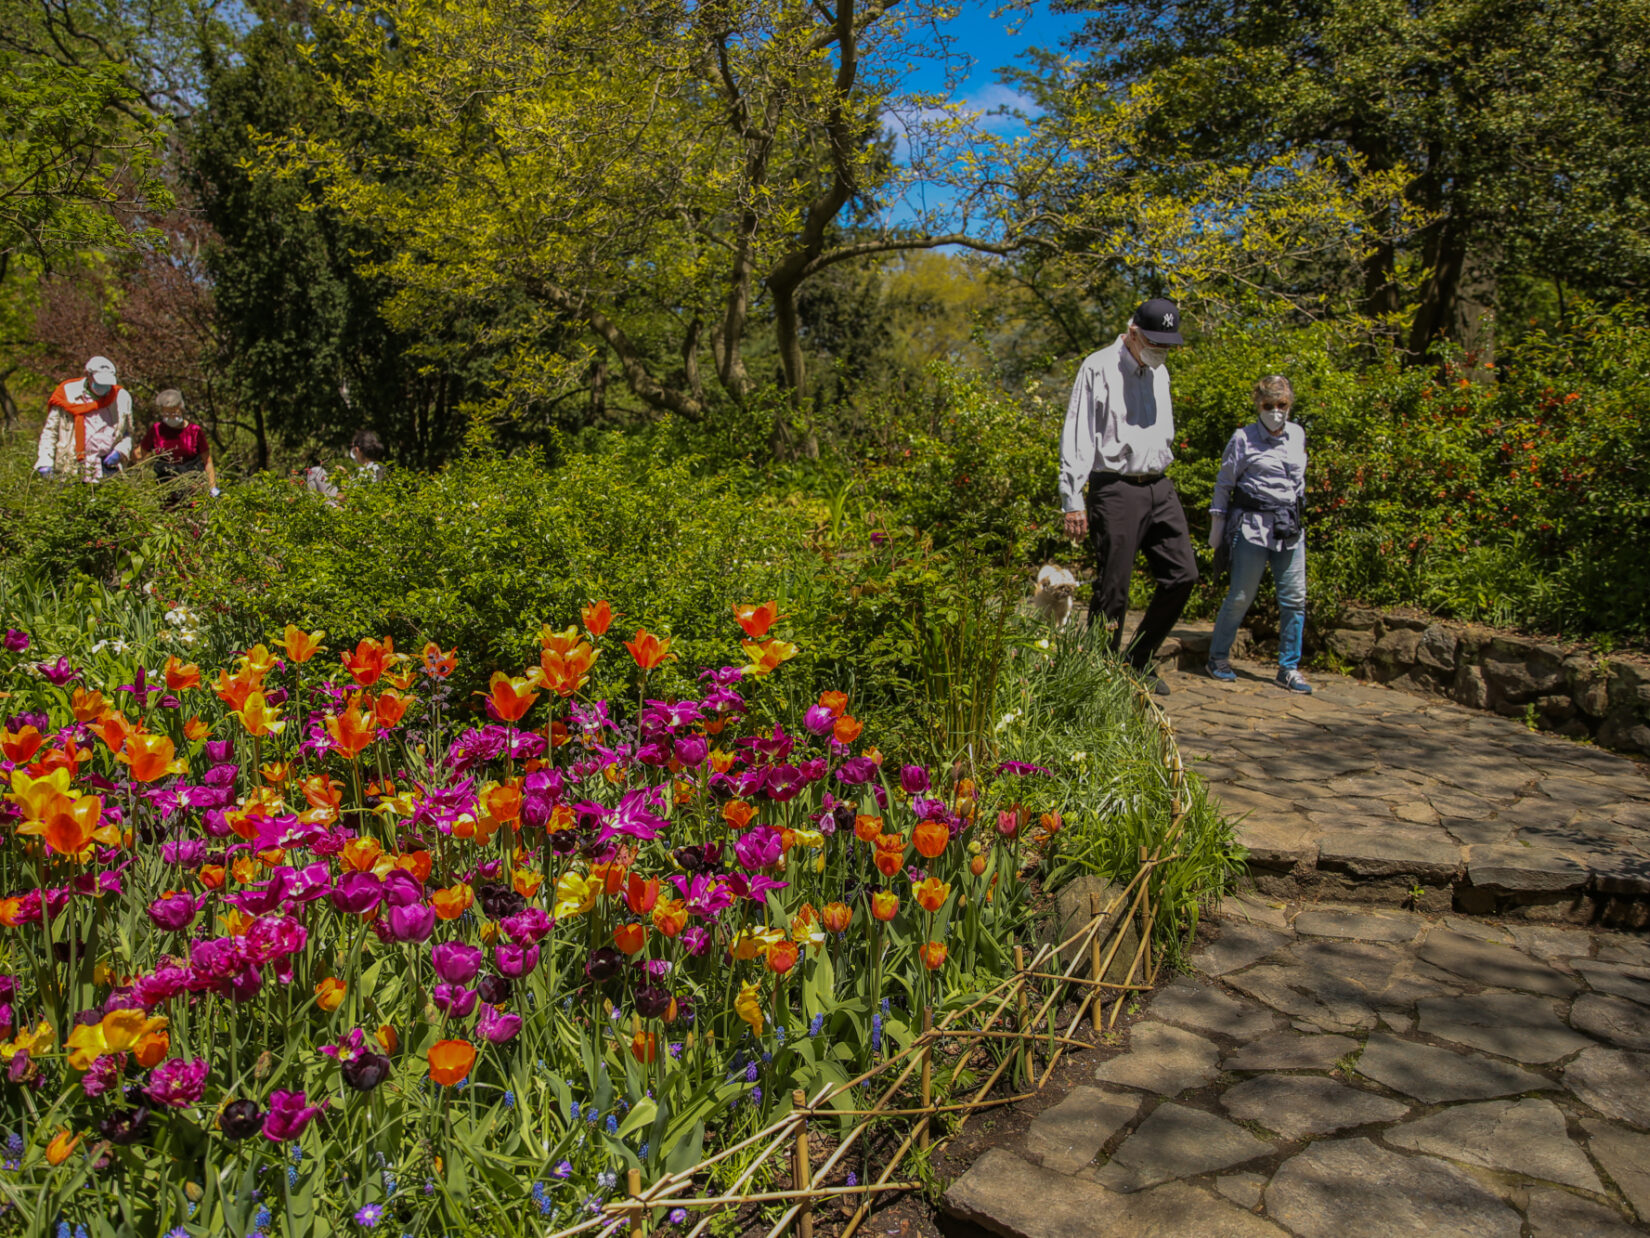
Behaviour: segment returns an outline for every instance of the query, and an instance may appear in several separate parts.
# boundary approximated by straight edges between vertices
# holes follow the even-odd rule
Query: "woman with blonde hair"
[[[1225,449],[1212,500],[1210,546],[1228,549],[1231,584],[1217,619],[1210,646],[1208,673],[1217,680],[1234,681],[1236,676],[1228,661],[1231,647],[1266,568],[1270,563],[1280,612],[1277,685],[1297,693],[1312,693],[1312,688],[1299,671],[1306,599],[1306,559],[1302,517],[1307,459],[1304,430],[1289,420],[1294,401],[1291,383],[1282,374],[1262,378],[1253,389],[1256,419],[1233,434]]]

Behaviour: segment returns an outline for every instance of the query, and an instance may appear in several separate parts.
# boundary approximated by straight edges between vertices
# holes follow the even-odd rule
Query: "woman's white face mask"
[[[1262,405],[1259,410],[1259,418],[1264,428],[1272,434],[1280,434],[1288,420],[1289,412],[1289,405]]]
[[[172,429],[178,429],[183,427],[186,423],[185,417],[179,415],[162,416],[163,424]]]

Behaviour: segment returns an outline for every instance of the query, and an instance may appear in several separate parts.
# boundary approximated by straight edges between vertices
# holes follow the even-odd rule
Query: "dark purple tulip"
[[[435,945],[431,952],[431,962],[438,976],[448,983],[458,985],[468,984],[478,974],[483,958],[483,952],[478,948],[459,942],[445,941]]]
[[[671,995],[667,990],[653,986],[642,986],[636,990],[634,1001],[637,1013],[644,1018],[661,1018],[668,1010],[672,1000]]]
[[[254,1100],[241,1099],[227,1103],[219,1115],[218,1124],[221,1133],[229,1140],[240,1141],[258,1132],[262,1125],[265,1115]]]
[[[340,1063],[340,1072],[344,1082],[354,1090],[365,1093],[371,1091],[384,1081],[391,1069],[390,1059],[385,1055],[369,1052],[362,1052],[358,1056]]]
[[[118,1111],[107,1116],[100,1121],[98,1128],[101,1136],[117,1146],[130,1146],[142,1140],[149,1128],[150,1110],[147,1105],[141,1105],[134,1109]]]
[[[912,765],[906,765],[901,768],[899,776],[899,783],[902,791],[908,795],[915,795],[929,789],[930,783],[929,773],[925,767]]]
[[[507,977],[490,974],[481,978],[477,986],[481,1000],[495,1006],[503,1004],[509,1000],[513,991],[513,984]]]
[[[592,952],[587,962],[586,973],[588,977],[600,983],[611,979],[619,973],[622,959],[616,948],[603,946]]]
[[[26,633],[14,628],[8,628],[5,634],[4,643],[6,649],[15,653],[25,652],[30,647],[30,639]]]
[[[481,903],[484,913],[491,919],[500,920],[519,912],[526,906],[525,901],[519,893],[502,883],[491,882],[481,885],[477,890],[477,900]]]
[[[409,941],[421,943],[429,938],[435,926],[436,916],[434,908],[418,903],[393,907],[387,917],[389,930],[395,940],[405,942]]]

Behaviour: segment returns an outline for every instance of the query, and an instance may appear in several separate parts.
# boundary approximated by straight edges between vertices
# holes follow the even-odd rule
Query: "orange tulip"
[[[255,679],[260,685],[264,679],[275,667],[276,659],[269,649],[260,642],[247,651],[238,661],[238,671]]]
[[[516,893],[527,899],[532,898],[541,886],[544,879],[543,874],[536,871],[524,868],[518,868],[513,871],[512,886]]]
[[[89,848],[99,832],[102,807],[101,797],[85,796],[75,800],[65,808],[55,811],[47,818],[41,831],[43,838],[53,852],[63,856],[78,857]]]
[[[325,631],[305,632],[294,625],[290,624],[285,626],[283,638],[272,643],[283,648],[287,655],[287,660],[295,664],[306,663],[323,650],[320,641],[325,635]]]
[[[489,693],[480,695],[486,695],[500,719],[507,722],[519,721],[538,699],[538,693],[531,691],[531,681],[525,678],[513,678],[500,671],[493,674],[489,684]]]
[[[473,1045],[463,1040],[442,1040],[431,1046],[427,1054],[427,1060],[430,1078],[439,1085],[446,1086],[455,1085],[467,1077],[476,1059],[476,1051]]]
[[[765,961],[768,969],[778,975],[784,975],[794,968],[799,958],[799,949],[796,943],[787,939],[783,939],[769,944],[766,952]]]
[[[374,703],[373,712],[377,726],[381,731],[393,728],[399,724],[410,703],[410,698],[404,697],[392,690],[385,690],[379,694]]]
[[[1063,825],[1062,813],[1057,812],[1047,812],[1040,814],[1039,823],[1043,831],[1051,835],[1059,832]]]
[[[59,1166],[72,1154],[80,1142],[82,1137],[65,1129],[55,1136],[48,1145],[46,1152],[46,1158],[49,1164],[54,1167]]]
[[[368,837],[355,837],[348,842],[339,850],[339,862],[345,870],[357,872],[372,871],[382,853],[382,848],[376,839]]]
[[[777,639],[771,639],[760,644],[748,640],[740,643],[750,661],[743,669],[746,673],[758,676],[765,676],[796,655],[799,651],[796,645]]]
[[[444,679],[450,676],[456,668],[456,647],[444,654],[435,642],[427,642],[422,651],[422,656],[425,672],[432,677]]]
[[[580,612],[585,626],[592,636],[599,638],[604,635],[609,628],[615,616],[608,601],[602,600],[593,604],[584,606]]]
[[[90,723],[88,729],[102,739],[111,753],[119,754],[135,728],[130,719],[112,709],[104,711],[95,722]]]
[[[44,737],[35,726],[29,725],[14,733],[0,727],[0,751],[6,759],[18,765],[23,765],[28,763],[44,742]]]
[[[390,1025],[380,1025],[375,1034],[377,1041],[387,1054],[394,1054],[399,1046],[399,1036],[395,1028]]]
[[[756,817],[756,808],[741,800],[731,800],[722,807],[722,815],[729,827],[737,831],[744,831]]]
[[[679,899],[671,899],[657,904],[653,910],[651,918],[654,925],[662,935],[668,939],[674,939],[684,931],[688,920],[688,915],[685,903]]]
[[[170,1050],[169,1032],[163,1028],[143,1032],[132,1045],[131,1050],[138,1065],[146,1069],[152,1068],[165,1059]]]
[[[200,742],[206,739],[210,734],[210,728],[198,717],[191,716],[185,723],[184,728],[185,738],[192,742]]]
[[[360,640],[354,652],[342,652],[339,659],[360,687],[372,687],[395,660],[393,639],[388,637],[381,642],[365,638]]]
[[[262,677],[239,672],[232,678],[227,672],[220,670],[213,691],[231,710],[240,709],[250,695],[261,688]]]
[[[940,942],[930,941],[920,947],[919,954],[924,965],[929,971],[937,970],[942,967],[946,959],[948,951],[946,945]]]
[[[300,785],[301,792],[308,803],[314,808],[327,808],[336,811],[341,803],[342,788],[331,779],[329,775],[323,773],[306,777]]]
[[[240,722],[250,736],[261,738],[277,734],[284,730],[286,722],[281,719],[279,709],[267,705],[265,696],[261,691],[251,692],[239,709],[231,711]]]
[[[218,890],[222,888],[227,878],[226,869],[221,865],[203,865],[198,871],[198,877],[204,887],[210,890]]]
[[[853,913],[852,907],[839,901],[834,901],[826,904],[822,910],[821,921],[827,931],[838,933],[845,932],[851,924]]]
[[[201,671],[199,665],[182,663],[176,655],[170,655],[164,669],[164,677],[168,690],[175,693],[199,687],[201,683]]]
[[[71,699],[71,711],[78,722],[87,723],[98,719],[108,707],[106,702],[100,691],[88,691],[76,688]]]
[[[854,828],[855,836],[864,842],[873,843],[882,834],[883,818],[879,816],[862,814],[856,815]]]
[[[747,636],[755,640],[760,640],[778,618],[777,604],[774,600],[759,604],[733,604],[733,610],[736,620]]]
[[[348,988],[344,982],[335,978],[323,978],[314,987],[317,1006],[324,1012],[331,1013],[341,1006]]]
[[[613,939],[616,947],[627,955],[636,955],[644,948],[646,940],[646,927],[638,922],[618,925],[613,931]]]
[[[570,698],[585,686],[591,669],[599,654],[593,647],[581,641],[566,650],[542,649],[538,666],[529,672],[531,678],[546,688],[565,698]]]
[[[846,708],[848,698],[844,692],[831,690],[823,692],[819,699],[818,704],[828,709],[836,717],[841,717]]]
[[[950,884],[940,881],[937,877],[930,876],[914,887],[914,894],[919,905],[929,913],[937,913],[949,897],[951,890]]]
[[[644,878],[632,872],[627,878],[624,893],[625,903],[633,914],[644,915],[651,911],[656,904],[660,893],[661,883],[657,878]]]
[[[266,782],[272,785],[279,785],[284,783],[290,775],[292,767],[290,762],[270,762],[260,767],[260,773]]]
[[[376,738],[376,720],[369,716],[363,716],[358,693],[350,698],[349,706],[342,714],[328,717],[325,724],[328,733],[337,749],[348,759],[354,760]]]
[[[435,890],[431,895],[430,902],[440,920],[455,920],[474,903],[474,891],[468,884],[460,882],[450,887]]]
[[[845,714],[835,720],[832,730],[833,737],[837,743],[845,745],[850,744],[859,737],[863,729],[863,725],[857,719]]]
[[[638,1030],[633,1036],[630,1045],[630,1051],[637,1061],[645,1064],[650,1063],[655,1059],[657,1048],[655,1033]]]
[[[247,856],[235,858],[230,867],[230,871],[233,878],[239,884],[250,884],[257,876],[256,866],[252,858]]]
[[[428,851],[419,849],[394,856],[394,867],[410,873],[421,884],[427,882],[433,867],[433,858]]]
[[[168,736],[134,732],[127,740],[124,751],[118,753],[118,759],[129,766],[132,779],[147,784],[169,774],[183,773],[186,768],[185,762],[176,758],[174,743]]]
[[[972,875],[978,877],[982,876],[986,868],[986,857],[982,854],[976,854],[970,861],[969,868]]]
[[[623,643],[639,667],[645,671],[651,671],[675,655],[668,653],[673,638],[662,638],[639,628],[633,641]]]
[[[903,836],[891,835],[883,835],[876,840],[874,862],[879,871],[886,877],[893,877],[899,872],[904,860],[905,842]]]
[[[492,820],[501,824],[515,821],[520,815],[522,803],[521,789],[515,785],[506,784],[489,788],[479,796],[482,808]]]
[[[933,859],[942,854],[950,840],[950,831],[944,822],[925,819],[914,827],[912,833],[912,841],[919,854],[927,859]]]
[[[899,908],[899,900],[897,895],[890,891],[877,891],[871,895],[871,910],[873,915],[877,920],[885,922],[890,921],[896,916]]]

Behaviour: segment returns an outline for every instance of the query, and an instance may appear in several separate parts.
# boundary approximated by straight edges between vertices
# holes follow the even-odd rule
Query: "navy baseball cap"
[[[1160,345],[1181,345],[1185,342],[1179,330],[1180,316],[1174,302],[1161,298],[1146,300],[1135,312],[1132,322],[1150,342]]]

